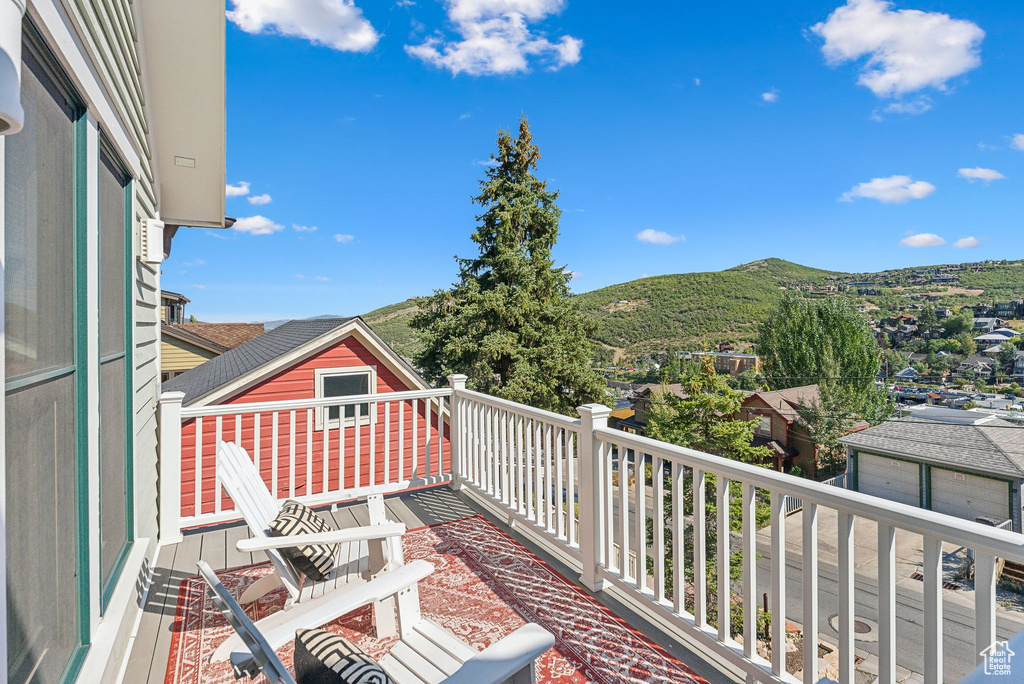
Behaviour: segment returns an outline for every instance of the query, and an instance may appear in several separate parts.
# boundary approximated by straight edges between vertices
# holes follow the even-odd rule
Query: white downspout
[[[20,102],[21,56],[22,34],[22,18],[25,12],[25,0],[0,0],[0,135],[16,134],[21,130],[24,122],[24,112]]]

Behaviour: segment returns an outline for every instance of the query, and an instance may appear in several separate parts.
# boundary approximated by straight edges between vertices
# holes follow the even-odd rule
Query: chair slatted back
[[[247,524],[253,537],[260,538],[267,537],[269,525],[277,516],[281,507],[267,488],[257,468],[245,450],[235,443],[221,441],[218,446],[217,457],[217,466],[220,483],[234,502]],[[265,551],[292,597],[297,599],[301,590],[301,575],[290,562],[276,549]]]
[[[262,672],[271,684],[296,684],[294,679],[252,622],[223,585],[213,570],[206,562],[200,561],[198,565],[200,573],[212,591],[212,600],[252,654],[256,664],[240,666],[233,661],[237,677],[244,675],[254,679]]]

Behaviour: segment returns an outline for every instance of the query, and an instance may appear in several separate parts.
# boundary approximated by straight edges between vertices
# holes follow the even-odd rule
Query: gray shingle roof
[[[982,473],[1024,478],[1024,428],[999,419],[993,419],[978,425],[969,425],[931,421],[917,417],[905,417],[887,421],[879,425],[840,438],[839,442],[855,449],[907,457],[913,460],[954,467]]]
[[[229,383],[330,332],[352,320],[353,317],[300,320],[290,321],[248,342],[226,352],[164,383],[162,387],[163,391],[176,391],[185,393],[184,405],[189,405]]]

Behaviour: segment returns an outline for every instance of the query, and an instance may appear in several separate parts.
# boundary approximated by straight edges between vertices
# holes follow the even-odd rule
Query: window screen
[[[360,373],[356,374],[334,375],[323,376],[323,397],[339,397],[369,394],[369,373]],[[359,413],[361,418],[367,416],[369,412],[369,403],[339,407],[335,406],[328,409],[328,419],[337,420],[339,416],[339,409],[344,408],[346,418],[355,418],[356,406],[359,406]]]
[[[126,406],[128,401],[127,330],[127,250],[128,225],[126,209],[126,176],[105,148],[101,153],[101,163],[99,171],[100,319],[100,502],[100,580],[104,602],[118,575],[122,554],[130,540],[129,528],[128,459],[127,449],[129,424]]]
[[[77,492],[78,452],[77,422],[85,407],[76,406],[76,384],[85,367],[76,367],[75,208],[75,113],[28,44],[24,47],[21,97],[25,112],[24,130],[5,139],[5,332],[6,383],[7,583],[7,656],[10,682],[57,683],[82,640],[78,570],[80,554],[86,553],[78,534],[79,501]]]

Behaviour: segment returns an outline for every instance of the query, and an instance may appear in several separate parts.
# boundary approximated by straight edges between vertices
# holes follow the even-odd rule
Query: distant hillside
[[[872,274],[850,274],[817,269],[770,257],[718,272],[688,273],[644,278],[577,295],[582,308],[598,319],[599,331],[595,338],[608,356],[631,358],[673,347],[694,347],[726,341],[737,343],[753,342],[762,317],[789,291],[802,296],[842,296],[867,309],[872,316],[880,316],[932,301],[937,305],[954,307],[972,303],[1024,298],[1024,262],[1006,262],[898,269]],[[379,334],[402,354],[411,355],[418,350],[418,334],[408,326],[419,301],[413,299],[378,309],[362,316]],[[860,295],[849,283],[877,281],[877,293]],[[927,281],[941,273],[952,273],[957,282],[936,284]],[[920,275],[931,270],[935,275]]]

